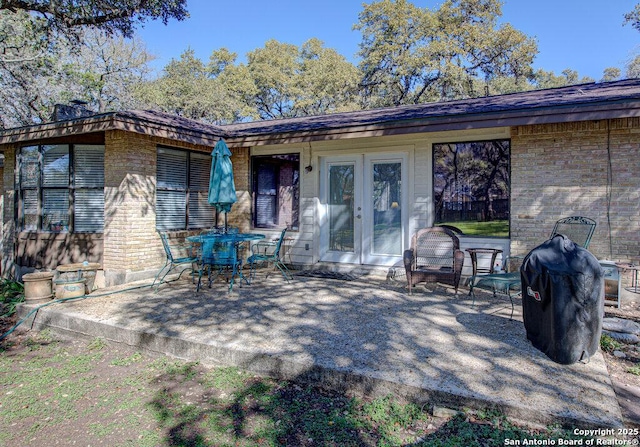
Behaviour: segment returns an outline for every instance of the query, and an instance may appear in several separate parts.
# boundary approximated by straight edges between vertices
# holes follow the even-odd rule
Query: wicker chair
[[[452,285],[457,295],[464,261],[464,254],[460,249],[460,241],[453,231],[442,227],[433,227],[419,230],[412,238],[411,248],[405,251],[403,258],[409,291],[411,295],[413,286],[420,282],[439,282]]]

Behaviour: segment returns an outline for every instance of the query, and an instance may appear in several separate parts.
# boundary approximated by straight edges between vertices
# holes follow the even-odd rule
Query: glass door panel
[[[393,265],[401,261],[404,248],[406,219],[406,194],[407,153],[395,154],[386,153],[372,155],[356,154],[349,156],[326,157],[322,161],[322,194],[321,201],[325,204],[323,217],[320,226],[321,241],[320,256],[322,261],[378,265]]]
[[[361,209],[362,157],[341,157],[326,157],[322,163],[322,200],[325,205],[325,217],[321,227],[321,257],[323,261],[360,264],[361,250]]]
[[[404,211],[407,194],[405,190],[407,183],[406,179],[407,171],[407,156],[403,154],[373,154],[364,156],[364,205],[363,234],[363,249],[362,258],[364,264],[379,265],[393,265],[401,261],[404,248],[404,232],[406,217]]]
[[[402,251],[402,232],[401,205],[402,201],[401,192],[401,163],[374,163],[372,164],[373,172],[373,193],[372,197],[373,219],[372,254],[383,255],[400,255]]]
[[[329,250],[334,251],[354,253],[355,249],[354,229],[354,221],[355,217],[354,210],[354,192],[355,164],[346,164],[342,165],[329,165],[328,217],[329,219]]]

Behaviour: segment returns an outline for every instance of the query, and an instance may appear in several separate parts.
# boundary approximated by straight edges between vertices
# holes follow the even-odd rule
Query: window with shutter
[[[60,144],[56,145],[29,146],[21,148],[17,157],[18,167],[18,227],[24,231],[43,231],[102,232],[104,227],[104,145],[70,145]],[[74,219],[69,219],[73,213]]]
[[[211,228],[214,224],[215,213],[214,209],[208,202],[208,190],[211,161],[211,155],[184,151],[163,147],[159,147],[157,151],[157,180],[156,203],[156,228],[161,231],[191,229]]]
[[[92,145],[75,145],[74,150],[74,187],[74,231],[79,232],[102,232],[104,228],[104,209],[105,205],[104,184],[104,146]]]
[[[17,226],[27,231],[34,231],[38,229],[39,213],[38,205],[39,203],[39,194],[38,190],[40,183],[40,155],[39,146],[23,147],[18,155],[18,177],[15,182],[19,187],[20,200],[19,201],[19,213],[18,217],[21,223]]]
[[[206,228],[210,228],[214,226],[215,220],[215,213],[208,201],[208,192],[211,164],[212,159],[210,154],[203,154],[191,153],[189,180],[189,229]]]

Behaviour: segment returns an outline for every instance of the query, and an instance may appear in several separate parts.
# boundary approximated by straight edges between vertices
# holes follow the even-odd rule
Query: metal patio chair
[[[252,254],[247,261],[250,265],[250,278],[254,279],[256,272],[256,267],[258,263],[270,263],[274,265],[274,268],[278,268],[287,282],[293,279],[293,276],[286,265],[282,262],[281,253],[284,240],[287,229],[283,229],[277,242],[258,242],[252,246]]]
[[[492,291],[494,296],[498,293],[503,293],[509,296],[511,301],[512,311],[511,315],[513,315],[514,305],[513,298],[521,294],[520,273],[520,268],[525,256],[508,256],[503,258],[503,260],[500,273],[491,271],[489,275],[474,274],[469,281],[470,290],[469,293],[473,298],[473,304],[475,300],[474,288],[488,289]],[[556,235],[561,234],[567,237],[576,244],[586,249],[588,248],[590,242],[596,226],[596,222],[592,219],[580,216],[572,216],[560,219],[555,224],[549,237],[550,240]]]
[[[419,230],[412,238],[411,248],[404,252],[403,258],[409,291],[411,295],[413,286],[420,282],[440,282],[454,286],[457,295],[464,261],[464,254],[460,249],[460,242],[454,232],[447,228],[439,227],[432,227]]]
[[[218,240],[214,239],[205,239],[202,244],[200,252],[198,280],[196,291],[200,290],[203,275],[206,271],[208,275],[208,286],[211,287],[212,283],[217,277],[226,273],[228,274],[229,290],[231,293],[236,277],[243,278],[248,285],[249,283],[248,279],[242,274],[242,260],[239,254],[239,242],[236,241],[232,233]]]
[[[155,276],[152,286],[156,285],[156,290],[160,287],[169,273],[183,267],[177,279],[179,279],[184,272],[190,270],[193,274],[195,270],[194,266],[198,263],[198,257],[192,245],[190,244],[171,244],[166,233],[166,232],[157,231],[162,242],[166,258],[165,263]],[[187,264],[191,267],[184,268]],[[155,281],[158,281],[157,286]]]
[[[558,234],[562,234],[568,237],[573,242],[586,249],[588,248],[590,242],[596,227],[596,222],[592,219],[580,216],[571,216],[558,220],[555,224],[549,239],[551,239]]]

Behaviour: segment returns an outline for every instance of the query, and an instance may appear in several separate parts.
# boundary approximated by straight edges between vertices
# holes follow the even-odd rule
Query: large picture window
[[[466,234],[473,235],[509,237],[510,189],[510,140],[495,140],[474,142],[433,144],[435,223],[452,225],[458,227]]]
[[[254,227],[259,228],[282,228],[286,227],[291,230],[297,230],[299,226],[299,154],[284,154],[269,156],[257,156],[252,158],[252,164],[254,219]]]
[[[17,184],[18,188],[18,227],[23,231],[37,231],[98,233],[104,230],[104,146],[100,145],[60,145],[42,145],[22,147],[18,154]]]
[[[158,147],[157,152],[157,180],[156,203],[156,228],[161,231],[210,228],[214,226],[215,220],[215,209],[208,202],[208,189],[211,165],[211,155],[179,150],[163,147]]]

